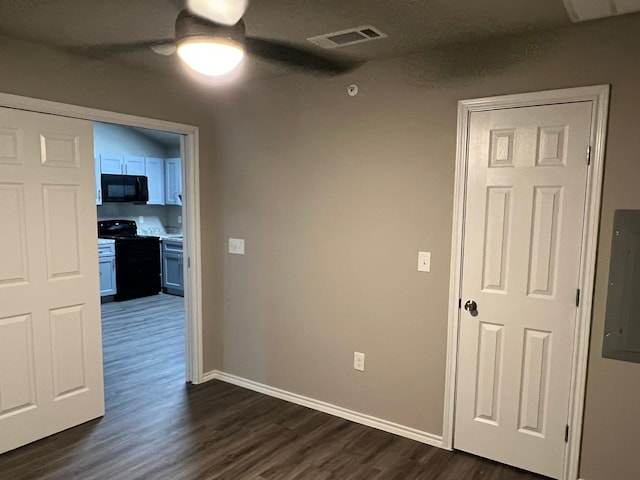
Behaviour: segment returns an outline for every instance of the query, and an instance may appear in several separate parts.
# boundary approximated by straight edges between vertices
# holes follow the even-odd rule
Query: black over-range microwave
[[[146,203],[148,200],[148,180],[146,176],[129,175],[101,174],[102,198],[102,202],[123,202]]]

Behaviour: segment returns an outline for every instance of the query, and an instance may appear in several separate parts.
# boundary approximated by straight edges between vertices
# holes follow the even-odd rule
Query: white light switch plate
[[[364,371],[365,369],[365,354],[360,352],[354,352],[354,369],[360,371]]]
[[[244,239],[241,239],[229,238],[229,253],[234,254],[244,255],[245,251],[244,243]]]
[[[418,258],[418,271],[425,272],[430,272],[431,257],[431,253],[429,252],[417,252],[419,253]]]

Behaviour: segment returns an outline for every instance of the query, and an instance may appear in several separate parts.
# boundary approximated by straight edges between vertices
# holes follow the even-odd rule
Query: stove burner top
[[[112,239],[154,239],[159,240],[159,237],[155,236],[150,236],[138,235],[136,222],[132,220],[103,220],[98,222],[98,237]]]
[[[129,235],[99,235],[99,238],[119,240],[155,240],[159,241],[160,237],[156,236],[136,235],[131,236]]]

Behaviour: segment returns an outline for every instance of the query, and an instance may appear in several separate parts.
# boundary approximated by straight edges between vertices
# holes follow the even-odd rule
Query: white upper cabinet
[[[182,172],[181,167],[181,158],[170,158],[165,160],[165,205],[182,205],[181,197],[182,193],[182,180],[181,176]]]
[[[143,175],[148,177],[149,200],[146,204],[155,205],[183,205],[180,197],[182,193],[182,181],[181,158],[171,158],[165,159],[153,157],[122,155],[101,154],[96,156],[96,205],[102,205],[101,183],[100,174],[129,175]]]
[[[123,173],[127,175],[146,175],[145,161],[145,157],[136,156],[132,156],[124,155],[124,169]]]
[[[124,174],[124,158],[122,155],[118,155],[100,154],[100,172],[103,174]]]
[[[149,198],[147,204],[164,205],[165,203],[165,183],[164,160],[160,158],[145,157],[145,165],[146,175],[148,178],[148,184]]]
[[[145,162],[145,157],[137,156],[103,154],[102,154],[100,156],[100,169],[102,174],[114,174],[118,175],[122,174],[133,175],[146,175]]]

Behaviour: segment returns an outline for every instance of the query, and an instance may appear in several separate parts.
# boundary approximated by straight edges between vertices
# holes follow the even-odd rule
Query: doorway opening
[[[160,372],[166,381],[184,379],[189,380],[185,366],[188,362],[185,317],[184,237],[190,233],[183,229],[182,182],[183,136],[177,133],[103,122],[93,122],[100,285],[105,372],[105,393],[108,406],[114,390],[120,390],[123,383],[141,384]],[[130,188],[135,197],[123,198],[120,185],[135,185],[140,182],[144,188]]]

